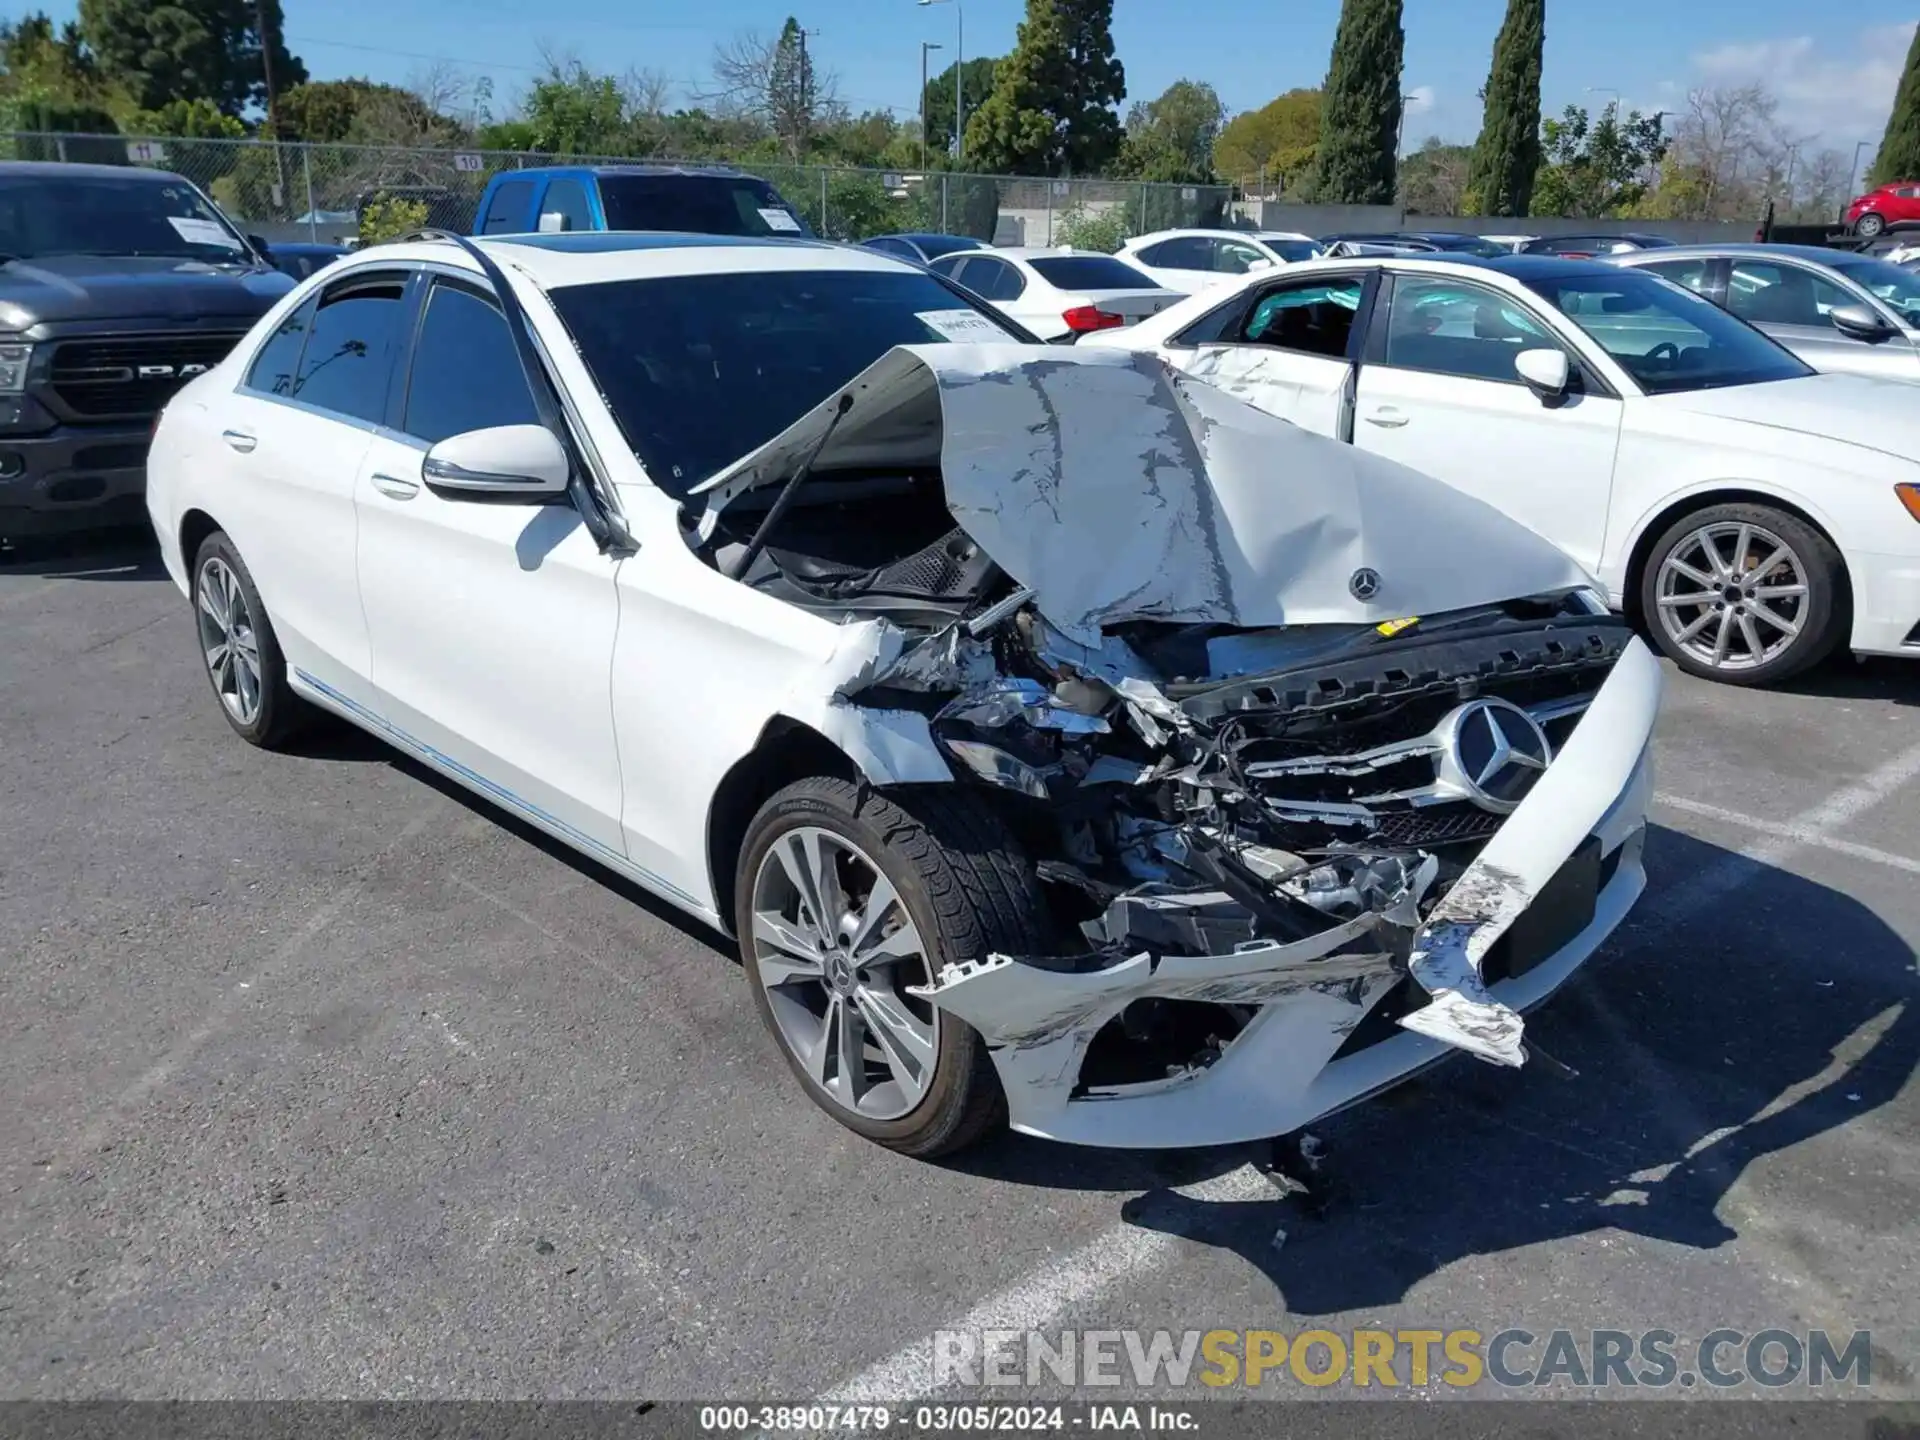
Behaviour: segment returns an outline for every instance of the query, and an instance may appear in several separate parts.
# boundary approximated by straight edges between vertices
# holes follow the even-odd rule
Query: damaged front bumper
[[[1055,967],[1028,957],[997,956],[947,967],[923,993],[936,1005],[979,1030],[994,1058],[1016,1130],[1068,1142],[1146,1148],[1233,1143],[1283,1134],[1381,1090],[1456,1049],[1508,1066],[1525,1061],[1523,1012],[1547,998],[1599,947],[1639,897],[1645,883],[1641,855],[1651,784],[1650,742],[1660,692],[1660,671],[1638,640],[1629,643],[1553,763],[1415,930],[1386,910],[1365,913],[1295,942],[1251,940],[1212,955],[1132,953],[1094,969]],[[1207,1060],[1140,1083],[1099,1085],[1082,1076],[1090,1047],[1101,1030],[1136,1002],[1151,998],[1250,1007],[1253,1016]],[[1536,903],[1571,884],[1582,905],[1580,929],[1517,965],[1501,954]],[[1392,997],[1412,995],[1388,1025],[1372,1014]]]

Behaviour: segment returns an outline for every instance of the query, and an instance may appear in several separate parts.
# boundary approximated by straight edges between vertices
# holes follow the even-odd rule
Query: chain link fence
[[[1128,236],[1166,228],[1220,224],[1230,203],[1230,188],[1100,180],[1054,180],[941,171],[921,173],[786,164],[600,155],[574,155],[165,137],[14,132],[0,135],[0,153],[9,158],[133,165],[179,172],[207,192],[239,227],[280,240],[338,241],[356,234],[367,205],[381,199],[416,201],[430,226],[470,232],[478,201],[490,178],[501,171],[557,164],[696,164],[740,169],[766,180],[824,237],[850,241],[890,232],[931,232],[966,235],[1003,245],[1077,245],[1111,250]]]

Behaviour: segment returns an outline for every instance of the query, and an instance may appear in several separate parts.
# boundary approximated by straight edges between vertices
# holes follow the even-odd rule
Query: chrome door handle
[[[1385,428],[1397,428],[1408,424],[1408,417],[1392,407],[1383,407],[1364,417],[1369,424]]]
[[[418,494],[420,487],[418,482],[381,473],[375,473],[370,477],[371,483],[375,489],[395,500],[410,500]]]
[[[229,429],[222,432],[222,437],[229,447],[240,453],[250,453],[257,447],[257,438],[250,433],[238,430]]]

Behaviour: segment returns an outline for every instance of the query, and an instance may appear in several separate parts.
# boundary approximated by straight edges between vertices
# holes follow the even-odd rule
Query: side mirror
[[[1875,344],[1891,337],[1894,331],[1864,305],[1850,304],[1833,307],[1828,313],[1827,319],[1842,335]]]
[[[1514,367],[1518,375],[1531,389],[1545,397],[1557,397],[1566,393],[1571,379],[1571,369],[1566,355],[1557,349],[1537,348],[1522,351],[1514,357]]]
[[[422,477],[430,487],[453,498],[481,498],[543,501],[564,495],[571,474],[567,454],[558,439],[543,425],[521,424],[470,431],[443,439],[429,450],[422,465]]]
[[[249,234],[246,238],[251,246],[263,257],[270,257],[270,248],[266,238],[256,234]]]

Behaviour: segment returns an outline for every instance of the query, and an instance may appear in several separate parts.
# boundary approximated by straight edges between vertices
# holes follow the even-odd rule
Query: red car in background
[[[1879,235],[1892,226],[1920,221],[1920,181],[1901,180],[1888,183],[1851,201],[1845,213],[1845,221],[1856,234],[1864,238],[1871,238]]]

